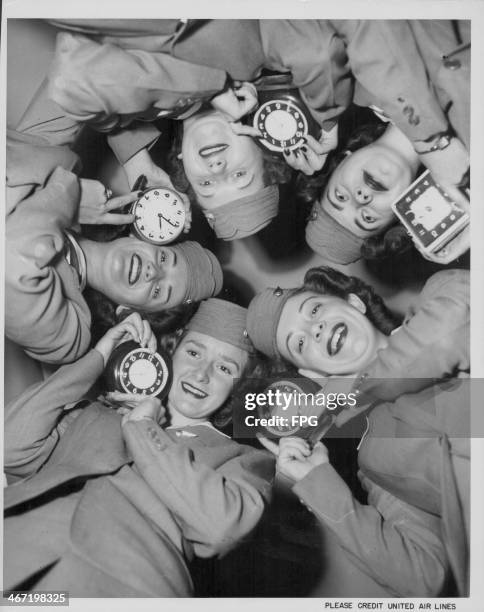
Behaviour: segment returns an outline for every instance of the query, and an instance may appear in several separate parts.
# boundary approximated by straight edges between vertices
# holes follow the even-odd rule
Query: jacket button
[[[456,70],[460,68],[461,68],[461,61],[457,59],[453,59],[448,58],[444,59],[444,67],[450,70]]]

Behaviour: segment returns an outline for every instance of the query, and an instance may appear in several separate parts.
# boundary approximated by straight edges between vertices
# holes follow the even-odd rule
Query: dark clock
[[[148,397],[157,397],[161,399],[167,395],[170,387],[172,376],[171,357],[164,351],[160,350],[156,353],[152,353],[134,341],[128,341],[119,345],[112,353],[106,365],[104,373],[108,391],[119,391],[123,393],[131,393],[144,395]]]
[[[319,125],[313,117],[300,95],[298,89],[294,87],[288,75],[271,75],[260,79],[255,83],[258,93],[259,107],[250,119],[251,124],[258,129],[262,136],[259,140],[260,144],[271,151],[281,153],[286,149],[293,150],[301,146],[304,138],[309,134],[318,139],[321,130]]]

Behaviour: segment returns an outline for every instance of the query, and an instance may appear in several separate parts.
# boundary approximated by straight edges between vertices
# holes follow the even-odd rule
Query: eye
[[[199,181],[199,185],[202,186],[208,186],[212,184],[212,181],[205,179],[207,180]]]
[[[361,216],[363,221],[367,223],[374,223],[378,220],[377,219],[373,214],[363,207],[361,210]]]
[[[347,200],[348,199],[347,196],[342,193],[335,188],[334,194],[336,198],[339,202],[343,202]]]
[[[247,173],[246,171],[240,170],[238,172],[237,170],[234,174],[235,177],[238,178],[245,176]]]
[[[192,349],[187,349],[186,351],[189,356],[193,358],[197,358],[199,355],[199,354],[196,350]]]
[[[160,263],[165,263],[166,259],[166,252],[164,251],[160,251],[159,258]]]
[[[316,314],[317,314],[320,309],[322,305],[321,303],[317,303],[311,310],[311,313],[310,313],[313,318]]]
[[[219,367],[219,368],[224,374],[232,376],[232,372],[230,368],[222,364]]]
[[[159,296],[160,292],[160,286],[158,285],[156,285],[153,294],[153,298],[155,299]]]

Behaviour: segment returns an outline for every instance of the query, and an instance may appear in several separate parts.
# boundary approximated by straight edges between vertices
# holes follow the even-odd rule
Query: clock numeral
[[[171,231],[169,231],[169,235],[172,236],[174,233]]]
[[[165,198],[170,198],[170,196],[171,194],[167,192],[164,193]]]
[[[181,215],[182,213],[182,211],[178,210],[177,213],[177,215]]]
[[[159,238],[160,240],[164,240],[165,238],[165,236],[164,235],[160,235]]]
[[[145,230],[145,229],[144,225],[142,225],[138,228],[142,231]]]
[[[151,238],[155,237],[154,236],[154,235],[151,231],[149,234],[150,239]]]
[[[136,220],[138,221],[142,219],[142,217],[138,215],[137,217],[136,215]]]
[[[154,192],[154,195],[158,196],[159,194],[159,193],[156,189]]]
[[[174,199],[172,203],[172,205],[177,205],[175,204],[179,201],[176,199]]]
[[[144,198],[147,200],[149,200],[149,195],[145,195]]]

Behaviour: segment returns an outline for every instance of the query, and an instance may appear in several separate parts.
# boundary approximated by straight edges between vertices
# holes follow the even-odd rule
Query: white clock
[[[164,187],[158,187],[146,190],[139,199],[132,204],[130,212],[136,216],[131,228],[133,233],[142,240],[159,245],[167,244],[173,241],[180,235],[184,228],[186,212],[181,195],[174,190]]]

